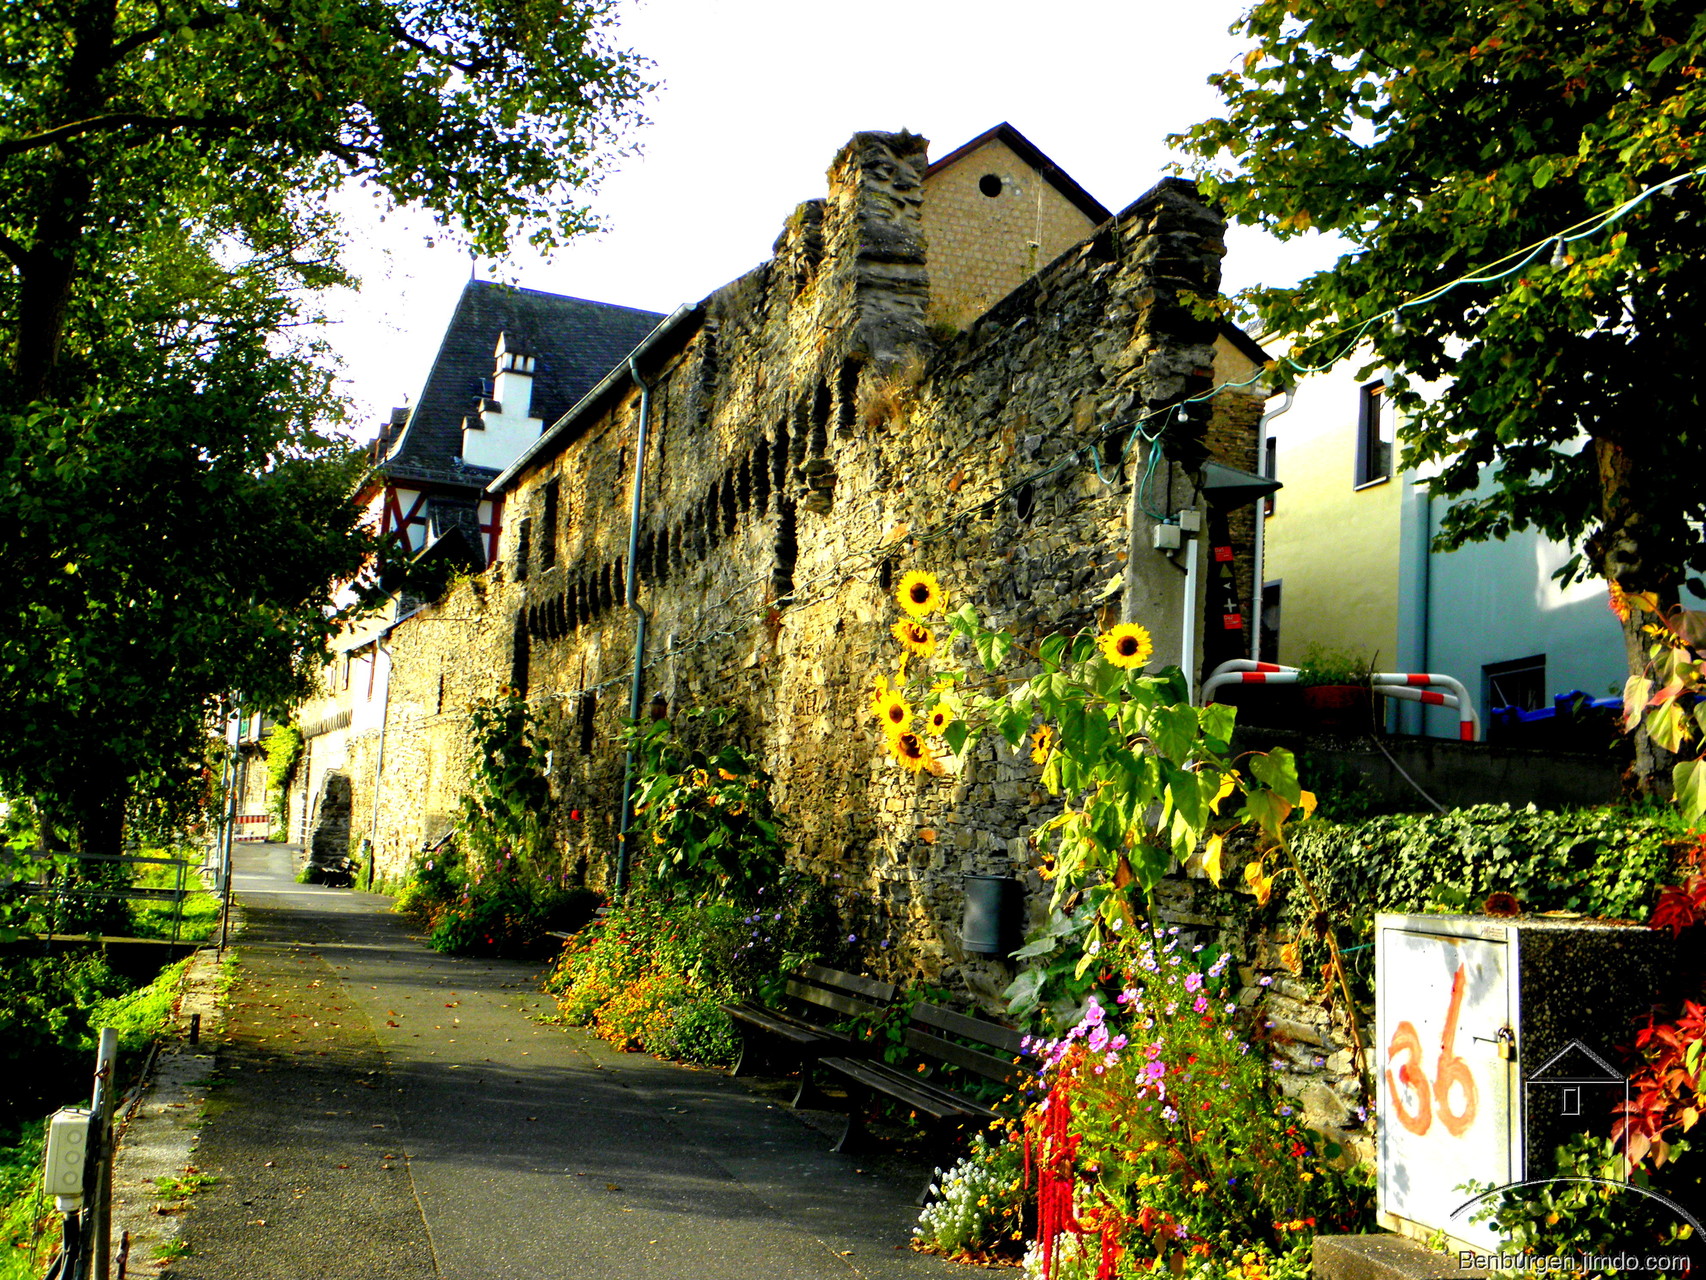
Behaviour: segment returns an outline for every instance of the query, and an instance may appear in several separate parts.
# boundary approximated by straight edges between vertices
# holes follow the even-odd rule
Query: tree
[[[35,796],[46,820],[74,831],[86,852],[116,850],[127,800],[139,790],[157,796],[192,784],[204,765],[210,709],[225,691],[238,688],[253,705],[280,706],[296,695],[341,618],[327,603],[333,583],[354,579],[381,549],[353,499],[364,465],[347,442],[313,429],[331,394],[330,375],[313,351],[271,350],[299,305],[268,272],[234,273],[215,264],[212,245],[185,240],[170,257],[156,238],[131,270],[113,278],[125,293],[125,325],[109,317],[102,343],[85,343],[80,325],[70,330],[102,367],[83,395],[0,414],[0,483],[11,519],[0,533],[0,567],[12,602],[0,630],[0,779],[12,793]]]
[[[14,6],[0,22],[0,61],[9,82],[0,99],[0,253],[12,268],[8,327],[18,394],[36,400],[52,386],[77,286],[113,247],[217,208],[262,253],[288,243],[317,196],[352,178],[443,215],[465,229],[476,249],[493,256],[524,228],[542,245],[586,230],[590,218],[576,196],[592,179],[645,89],[634,57],[611,49],[602,36],[608,0],[43,0],[24,13]]]
[[[1257,43],[1239,67],[1214,78],[1227,112],[1172,140],[1193,154],[1203,187],[1236,219],[1290,237],[1311,229],[1341,233],[1354,250],[1294,290],[1260,290],[1255,301],[1270,330],[1296,335],[1299,365],[1326,365],[1364,344],[1393,376],[1407,466],[1434,468],[1433,493],[1457,499],[1442,523],[1442,549],[1531,527],[1580,549],[1566,571],[1670,602],[1706,569],[1700,367],[1706,352],[1706,199],[1694,171],[1706,162],[1706,13],[1684,0],[1491,0],[1461,5],[1419,0],[1261,0],[1232,29]],[[1630,670],[1643,670],[1646,646],[1636,624],[1625,624]],[[1607,221],[1603,216],[1662,183],[1672,184]],[[1469,497],[1487,473],[1497,482],[1489,496]],[[1472,281],[1432,293],[1487,263]]]
[[[333,587],[358,579],[383,551],[354,502],[365,461],[333,430],[342,417],[325,348],[295,337],[313,317],[314,291],[346,280],[337,263],[337,228],[320,197],[351,178],[448,217],[486,254],[523,232],[547,244],[584,230],[591,219],[577,197],[636,110],[638,61],[605,45],[603,0],[46,0],[0,19],[0,488],[8,500],[0,547],[8,601],[0,611],[0,788],[34,798],[45,822],[72,829],[85,851],[115,851],[130,798],[173,793],[202,770],[208,717],[223,693],[238,689],[249,705],[280,709],[298,697],[344,616],[328,605]]]

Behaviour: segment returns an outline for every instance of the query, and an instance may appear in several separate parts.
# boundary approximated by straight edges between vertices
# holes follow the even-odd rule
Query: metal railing
[[[180,942],[184,901],[191,893],[199,891],[200,886],[191,886],[188,881],[189,863],[177,858],[153,858],[144,856],[31,851],[28,856],[42,865],[40,879],[15,881],[12,888],[21,894],[50,898],[47,933],[57,933],[59,924],[66,919],[70,902],[89,899],[169,902],[173,904],[171,942]],[[174,868],[176,883],[170,887],[152,887],[107,885],[54,873],[68,862],[83,864],[113,864],[139,867],[162,866]]]

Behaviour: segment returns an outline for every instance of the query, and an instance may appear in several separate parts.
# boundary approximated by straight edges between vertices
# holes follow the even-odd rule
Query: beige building
[[[929,247],[930,293],[929,319],[961,329],[1070,248],[1079,244],[1114,216],[1009,123],[1003,122],[929,164],[924,181],[923,230]]]

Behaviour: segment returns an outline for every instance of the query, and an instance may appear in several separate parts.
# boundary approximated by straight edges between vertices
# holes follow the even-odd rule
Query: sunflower
[[[939,582],[932,574],[922,571],[912,571],[903,576],[896,593],[897,602],[912,617],[921,618],[944,609],[945,598]]]
[[[871,703],[872,713],[882,722],[886,732],[892,735],[904,732],[910,727],[913,717],[913,710],[899,690],[879,693]]]
[[[940,736],[955,718],[952,708],[943,702],[937,702],[931,708],[928,714],[927,725],[930,733]]]
[[[901,732],[888,735],[888,748],[897,761],[906,769],[916,772],[929,768],[934,762],[931,754],[917,734],[912,732]]]
[[[1034,762],[1040,765],[1045,764],[1052,748],[1056,730],[1050,725],[1041,725],[1033,733],[1033,749],[1031,755]]]
[[[1142,625],[1128,623],[1119,625],[1098,637],[1098,645],[1103,656],[1110,664],[1124,668],[1140,668],[1146,665],[1153,653],[1153,642],[1150,634]]]
[[[891,632],[907,651],[927,658],[933,653],[937,643],[933,632],[921,623],[910,619],[903,619],[892,625]]]

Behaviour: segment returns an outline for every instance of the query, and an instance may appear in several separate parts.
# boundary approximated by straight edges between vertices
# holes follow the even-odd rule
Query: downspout
[[[1251,645],[1250,656],[1252,660],[1261,661],[1261,633],[1265,586],[1265,525],[1267,517],[1266,507],[1269,498],[1265,496],[1256,502],[1253,553],[1253,585]],[[1294,393],[1288,389],[1284,394],[1284,401],[1278,408],[1264,412],[1258,423],[1258,471],[1266,467],[1268,429],[1271,421],[1289,411],[1293,405]]]
[[[628,358],[629,373],[641,393],[631,497],[630,525],[625,578],[625,599],[635,618],[635,637],[628,718],[631,724],[637,725],[640,717],[645,649],[649,617],[637,599],[637,560],[651,389],[641,376],[635,353]],[[629,837],[631,833],[633,780],[636,753],[631,740],[625,757],[614,888],[618,897],[625,895],[629,874]]]
[[[382,706],[381,725],[377,749],[372,802],[372,818],[370,829],[367,874],[367,888],[370,892],[373,887],[378,845],[377,841],[380,816],[380,793],[388,723],[389,687],[394,665],[391,651],[376,639],[374,663],[376,668],[381,653],[386,658],[387,676]]]
[[[1416,628],[1414,643],[1418,660],[1414,669],[1425,673],[1431,669],[1431,576],[1432,554],[1432,494],[1424,483],[1416,491],[1419,497],[1421,534],[1419,550],[1420,558],[1417,589]],[[1424,707],[1419,709],[1418,727],[1420,736],[1427,736],[1429,713]]]
[[[1187,512],[1181,511],[1182,536],[1185,540],[1185,569],[1184,604],[1181,635],[1181,669],[1185,672],[1190,705],[1196,705],[1198,701],[1195,650],[1197,639],[1197,604],[1200,585],[1200,555],[1201,525],[1200,508],[1194,508]],[[1196,517],[1194,529],[1188,526],[1187,515]]]

